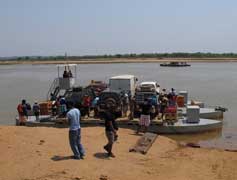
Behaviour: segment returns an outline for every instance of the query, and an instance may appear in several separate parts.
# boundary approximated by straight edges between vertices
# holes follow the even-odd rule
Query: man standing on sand
[[[81,143],[81,136],[80,119],[80,112],[76,107],[75,109],[74,104],[72,101],[68,101],[70,102],[67,102],[68,108],[69,110],[66,115],[69,123],[69,140],[71,148],[74,154],[73,158],[76,159],[84,159],[85,153],[85,151]]]
[[[108,109],[104,112],[105,128],[105,133],[108,140],[108,142],[104,147],[104,149],[108,152],[108,156],[114,158],[115,156],[112,152],[113,143],[117,140],[118,136],[117,134],[118,128],[116,121],[116,117],[114,113],[113,114],[113,109],[112,107],[108,107]]]

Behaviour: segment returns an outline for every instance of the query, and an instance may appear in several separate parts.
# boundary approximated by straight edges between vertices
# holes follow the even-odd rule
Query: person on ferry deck
[[[63,78],[68,78],[69,77],[69,73],[67,71],[66,66],[63,74]]]
[[[25,125],[27,113],[26,104],[26,100],[23,99],[21,103],[19,105],[18,103],[17,109],[19,117],[19,124],[20,126]]]
[[[39,119],[40,111],[40,107],[37,101],[35,101],[35,103],[33,105],[33,112],[35,116],[37,122],[41,121]]]
[[[68,77],[71,78],[73,77],[71,70],[69,70],[68,73]]]

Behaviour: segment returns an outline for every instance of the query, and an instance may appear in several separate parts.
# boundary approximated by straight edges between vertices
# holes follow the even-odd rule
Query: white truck
[[[146,81],[148,82],[143,82],[137,87],[135,95],[135,100],[137,104],[143,104],[145,99],[147,99],[153,96],[157,96],[157,99],[160,92],[160,87],[157,82],[151,81]]]
[[[153,119],[157,116],[159,111],[158,100],[159,95],[160,91],[160,87],[157,82],[152,81],[148,81],[146,82],[142,82],[137,88],[135,94],[134,117],[140,117],[141,109],[142,105],[146,102],[144,101],[149,99],[152,104],[153,109],[152,107],[151,118]]]
[[[124,92],[131,96],[132,98],[135,95],[136,83],[139,80],[133,75],[118,75],[120,76],[115,76],[110,78],[109,81],[109,87],[110,91],[114,91],[119,93]]]
[[[160,87],[157,82],[153,81],[148,81],[140,83],[140,88],[150,88],[151,91],[154,91],[158,93],[159,95],[160,91]]]

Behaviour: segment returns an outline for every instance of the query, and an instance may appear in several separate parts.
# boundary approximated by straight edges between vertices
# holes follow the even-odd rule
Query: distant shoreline
[[[233,62],[237,62],[237,58],[161,58],[163,59],[157,58],[114,58],[112,59],[86,59],[64,60],[4,60],[0,61],[0,65],[7,65],[24,64],[41,65],[46,64],[47,65],[54,64],[102,64],[121,63],[162,63],[174,61],[178,62],[197,63],[201,62],[212,63],[216,63]]]

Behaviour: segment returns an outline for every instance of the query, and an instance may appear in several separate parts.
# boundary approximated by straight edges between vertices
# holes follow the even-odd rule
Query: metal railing
[[[55,89],[59,86],[59,79],[57,78],[55,78],[49,89],[48,93],[47,94],[47,100],[50,100],[51,96],[51,93],[54,93]]]

